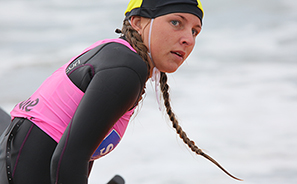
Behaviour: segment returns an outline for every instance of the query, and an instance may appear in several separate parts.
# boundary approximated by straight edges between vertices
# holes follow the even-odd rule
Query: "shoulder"
[[[120,43],[113,42],[109,42],[109,43],[104,44],[94,48],[88,53],[93,56],[92,57],[88,63],[89,63],[97,67],[95,67],[97,71],[100,71],[113,68],[128,68],[132,70],[137,73],[140,78],[140,79],[145,81],[147,77],[147,66],[146,64],[138,54],[126,46]]]

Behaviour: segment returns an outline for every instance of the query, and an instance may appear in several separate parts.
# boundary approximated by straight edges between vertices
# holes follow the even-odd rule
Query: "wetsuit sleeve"
[[[86,184],[88,176],[88,164],[91,156],[111,128],[121,116],[135,105],[143,89],[146,78],[146,66],[142,60],[135,56],[135,53],[129,50],[129,52],[117,47],[110,46],[103,49],[92,57],[91,63],[97,60],[108,63],[96,68],[96,72],[89,84],[73,118],[72,119],[58,144],[53,156],[51,166],[51,178],[53,184]]]

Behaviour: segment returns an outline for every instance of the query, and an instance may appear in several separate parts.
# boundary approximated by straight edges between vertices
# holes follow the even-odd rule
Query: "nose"
[[[191,46],[193,46],[195,43],[195,38],[192,33],[192,30],[188,31],[184,31],[186,32],[182,33],[181,42],[182,45]]]

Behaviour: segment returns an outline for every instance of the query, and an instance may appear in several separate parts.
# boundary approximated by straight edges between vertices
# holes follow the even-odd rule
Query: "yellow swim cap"
[[[127,8],[125,12],[125,15],[127,19],[135,15],[150,18],[154,18],[171,13],[190,13],[195,15],[200,19],[202,24],[202,19],[204,15],[204,13],[200,0],[131,0],[129,3]]]

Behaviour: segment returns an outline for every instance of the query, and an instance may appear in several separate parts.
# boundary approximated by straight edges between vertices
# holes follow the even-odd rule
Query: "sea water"
[[[297,184],[297,178],[297,0],[252,0],[248,1],[228,0],[202,0],[205,13],[202,32],[198,37],[193,53],[177,72],[169,75],[171,103],[181,125],[188,135],[200,148],[213,157],[229,171],[236,176],[244,179],[244,184]],[[0,0],[0,106],[9,112],[16,103],[29,97],[53,71],[99,39],[119,37],[113,31],[121,26],[128,1],[122,0],[101,1],[97,0],[66,0],[62,1],[54,0],[16,0],[8,1]],[[153,87],[148,81],[146,96],[134,116],[122,141],[114,151],[96,162],[92,171],[89,184],[106,183],[114,174],[121,174],[126,180],[127,184],[206,184],[230,184],[239,182],[228,177],[209,161],[192,153],[177,136],[163,110],[159,112]]]

